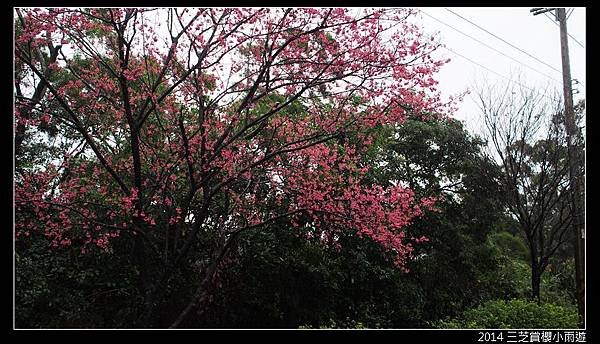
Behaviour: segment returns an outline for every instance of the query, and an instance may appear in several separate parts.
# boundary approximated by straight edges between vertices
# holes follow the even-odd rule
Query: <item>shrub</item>
[[[510,301],[498,300],[490,301],[476,308],[465,311],[461,317],[454,319],[449,319],[437,322],[434,327],[441,328],[533,328],[539,329],[554,328],[578,328],[578,317],[576,307],[564,307],[549,303],[539,305],[534,302],[526,300],[515,299]]]
[[[529,253],[527,248],[522,239],[506,231],[501,231],[488,235],[488,244],[496,250],[498,255],[503,255],[513,259],[518,260],[525,262],[529,262]]]

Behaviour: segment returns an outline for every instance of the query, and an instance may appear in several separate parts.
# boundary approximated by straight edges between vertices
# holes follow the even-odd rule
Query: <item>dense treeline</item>
[[[407,232],[415,236],[425,235],[430,239],[419,247],[406,272],[396,269],[375,244],[349,234],[340,238],[341,249],[323,246],[318,239],[306,240],[306,233],[283,221],[271,225],[267,231],[245,233],[238,241],[226,269],[213,284],[214,295],[203,304],[201,314],[191,316],[184,325],[191,327],[226,328],[298,328],[398,328],[469,327],[469,323],[457,323],[464,313],[492,301],[528,300],[530,296],[530,277],[529,254],[516,224],[503,210],[498,183],[500,168],[481,153],[482,142],[468,134],[458,121],[424,122],[411,120],[398,129],[379,127],[377,144],[363,159],[377,166],[367,180],[406,181],[419,193],[441,195],[436,209],[410,226]],[[21,327],[128,327],[134,317],[135,293],[130,284],[136,274],[119,258],[128,252],[116,246],[110,254],[98,249],[93,255],[84,256],[71,248],[48,253],[46,238],[38,236],[17,244],[17,324]],[[546,327],[573,327],[577,326],[572,259],[567,248],[556,258],[542,282],[542,302],[560,309],[554,313],[543,311]],[[511,323],[478,322],[472,327],[538,327],[539,315],[519,319],[502,310],[501,315],[511,318]],[[183,304],[199,276],[192,271],[182,272],[179,284],[168,286]],[[164,306],[165,327],[170,318],[181,305]]]

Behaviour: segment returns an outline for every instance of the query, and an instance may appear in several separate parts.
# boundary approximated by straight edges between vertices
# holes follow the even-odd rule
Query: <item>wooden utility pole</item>
[[[559,21],[563,79],[563,88],[565,111],[564,115],[567,140],[569,171],[569,183],[571,210],[573,218],[572,223],[576,281],[576,291],[578,311],[580,319],[580,326],[585,327],[585,227],[583,203],[581,197],[581,185],[582,177],[579,170],[582,162],[578,157],[577,146],[577,127],[575,119],[573,100],[572,83],[569,58],[568,43],[567,21],[565,8],[534,8],[531,11],[535,16],[555,9],[556,20]]]
[[[565,111],[565,123],[567,140],[569,168],[569,178],[571,203],[573,218],[574,246],[575,254],[576,286],[578,309],[580,317],[580,324],[585,327],[585,228],[581,206],[583,204],[580,200],[581,195],[579,186],[580,184],[580,162],[578,156],[576,141],[577,139],[577,129],[573,104],[572,83],[569,58],[567,26],[566,12],[564,8],[556,8],[556,18],[559,22],[560,26],[560,33],[563,79],[563,87]]]

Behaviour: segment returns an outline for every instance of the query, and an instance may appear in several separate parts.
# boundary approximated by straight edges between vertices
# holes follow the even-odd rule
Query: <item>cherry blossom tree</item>
[[[410,19],[415,12],[409,9],[370,9],[366,10],[293,8],[161,9],[98,9],[30,8],[15,10],[15,235],[20,241],[35,233],[44,233],[53,247],[78,246],[83,254],[98,247],[110,253],[113,241],[130,242],[132,261],[139,271],[139,290],[143,298],[136,327],[154,326],[158,304],[168,297],[166,287],[182,266],[194,265],[189,259],[193,252],[204,252],[208,260],[200,266],[198,288],[170,326],[177,327],[191,310],[210,294],[208,286],[218,280],[218,270],[225,268],[230,247],[243,232],[260,229],[284,217],[327,245],[337,246],[336,235],[345,230],[378,243],[402,270],[416,243],[426,238],[408,238],[402,229],[434,204],[432,199],[416,199],[412,191],[399,185],[388,187],[361,183],[368,170],[360,161],[361,153],[371,145],[370,127],[401,125],[407,117],[433,119],[453,112],[454,100],[442,101],[433,76],[446,61],[431,56],[440,45],[435,39],[426,37]],[[204,244],[206,237],[215,239],[210,247]]]

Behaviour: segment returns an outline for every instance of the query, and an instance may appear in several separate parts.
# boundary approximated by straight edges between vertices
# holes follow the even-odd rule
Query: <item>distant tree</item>
[[[568,195],[569,189],[568,159],[560,100],[556,98],[550,98],[548,94],[523,87],[507,86],[503,89],[491,87],[479,89],[480,106],[484,120],[487,138],[494,156],[502,166],[501,183],[506,207],[517,221],[521,232],[527,243],[531,268],[531,297],[539,301],[540,297],[540,286],[542,275],[555,255],[572,237],[571,225],[574,219]]]

